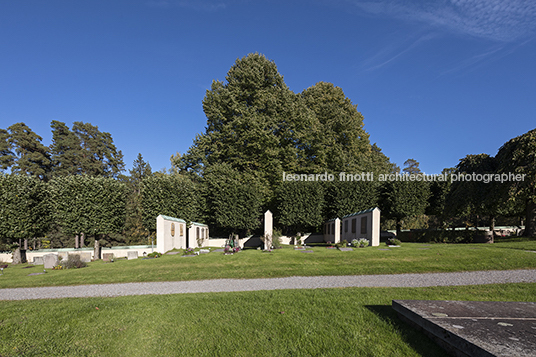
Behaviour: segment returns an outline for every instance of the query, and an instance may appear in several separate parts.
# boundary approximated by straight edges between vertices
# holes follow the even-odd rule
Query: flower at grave
[[[370,241],[364,238],[361,238],[357,240],[355,239],[351,242],[354,243],[355,246],[358,246],[362,248],[368,246]],[[356,241],[355,243],[353,242]]]

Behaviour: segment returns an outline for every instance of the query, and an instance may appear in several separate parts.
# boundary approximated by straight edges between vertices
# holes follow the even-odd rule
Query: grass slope
[[[298,276],[384,274],[442,272],[536,268],[536,240],[508,241],[489,245],[481,244],[432,244],[428,245],[404,243],[402,247],[385,250],[386,246],[355,249],[351,252],[343,252],[322,247],[313,247],[314,253],[306,254],[288,247],[269,253],[253,250],[247,250],[227,257],[220,253],[211,253],[189,258],[183,258],[178,255],[165,255],[157,259],[120,260],[113,263],[98,261],[90,263],[87,268],[54,271],[50,270],[44,275],[28,276],[29,273],[42,271],[43,266],[33,266],[25,264],[6,268],[0,279],[0,288],[52,286],[132,282],[197,280],[202,279],[235,278],[260,278]]]
[[[444,352],[421,333],[409,327],[399,320],[390,306],[392,299],[500,300],[527,301],[536,295],[536,284],[505,284],[461,287],[411,288],[358,288],[274,291],[173,295],[4,302],[0,303],[0,356],[268,356],[446,356]]]

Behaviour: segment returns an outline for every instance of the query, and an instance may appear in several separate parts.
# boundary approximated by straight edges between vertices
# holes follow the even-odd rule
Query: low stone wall
[[[58,255],[58,257],[66,258],[68,254],[80,254],[82,258],[89,258],[85,260],[90,260],[94,259],[94,248],[82,248],[78,249],[70,248],[62,248],[60,249],[51,249],[29,250],[26,251],[26,258],[29,263],[43,264],[43,255],[52,254]],[[116,258],[128,257],[128,252],[137,252],[138,256],[142,256],[150,253],[156,250],[156,245],[153,249],[150,245],[144,245],[142,246],[130,246],[108,247],[103,247],[101,253],[102,255],[112,253],[115,259]],[[12,263],[12,253],[0,253],[0,262],[8,263]]]

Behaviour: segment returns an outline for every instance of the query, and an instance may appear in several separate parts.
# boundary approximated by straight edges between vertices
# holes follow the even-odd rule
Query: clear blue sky
[[[89,122],[112,134],[116,146],[123,151],[125,164],[129,169],[139,151],[155,170],[170,167],[169,157],[176,152],[186,152],[196,134],[204,132],[206,119],[202,110],[202,100],[213,79],[222,80],[236,59],[257,51],[275,62],[290,89],[297,93],[320,81],[330,82],[342,89],[363,114],[370,138],[400,167],[407,158],[415,158],[427,174],[440,173],[443,168],[455,166],[464,155],[483,153],[494,155],[503,143],[536,127],[536,2],[512,0],[393,1],[389,0],[371,1],[298,1],[82,0],[0,0],[0,129],[22,121],[43,137],[43,143],[49,146],[51,139],[50,122],[55,119],[71,125],[75,121]]]

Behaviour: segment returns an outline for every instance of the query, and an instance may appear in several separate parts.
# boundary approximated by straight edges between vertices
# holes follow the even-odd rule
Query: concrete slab
[[[438,344],[453,355],[460,356],[536,356],[536,302],[493,302],[471,301],[441,301],[419,300],[393,300],[392,306],[401,319],[422,330]]]

